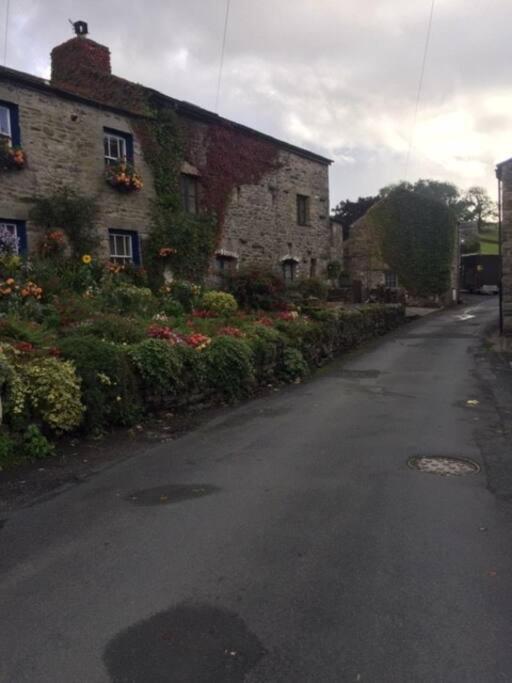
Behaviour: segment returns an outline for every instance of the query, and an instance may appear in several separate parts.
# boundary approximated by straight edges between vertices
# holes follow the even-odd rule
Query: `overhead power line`
[[[405,179],[407,180],[408,176],[412,150],[413,146],[416,127],[423,86],[424,79],[429,47],[432,28],[435,5],[435,0],[431,0],[431,5],[423,54],[419,80],[416,98],[414,114],[412,126],[410,134],[408,151],[405,169]]]
[[[226,8],[224,26],[220,60],[218,79],[216,96],[215,105],[215,112],[218,113],[219,100],[220,96],[221,87],[225,52],[230,10],[231,0],[226,0]]]

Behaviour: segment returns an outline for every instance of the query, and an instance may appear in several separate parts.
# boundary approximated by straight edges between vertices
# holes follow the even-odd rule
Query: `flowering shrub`
[[[22,170],[26,165],[27,160],[24,150],[19,146],[10,146],[7,141],[0,141],[0,170]]]
[[[273,326],[273,322],[271,318],[263,316],[263,317],[257,319],[256,322],[260,325],[262,325],[266,327],[271,327]]]
[[[286,321],[293,321],[298,319],[300,314],[296,311],[281,311],[276,314],[276,318],[279,320]]]
[[[7,384],[6,399],[6,419],[12,423],[22,424],[27,419],[34,418],[41,421],[55,432],[69,431],[77,427],[81,420],[84,408],[81,402],[80,383],[72,363],[52,357],[33,357],[28,360],[16,349],[4,345],[0,352],[0,365],[3,382]]]
[[[189,346],[199,351],[204,349],[212,342],[211,338],[205,335],[198,333],[193,333],[183,337],[184,342]]]
[[[214,313],[220,316],[228,316],[234,314],[238,308],[237,302],[233,295],[226,292],[214,291],[209,291],[204,294],[201,302],[203,309]]]
[[[60,256],[64,251],[66,244],[66,240],[64,232],[60,230],[47,231],[42,239],[38,248],[39,254],[44,257]]]
[[[242,338],[246,336],[244,332],[236,327],[226,326],[221,328],[216,332],[220,336],[230,336],[240,338]]]
[[[160,247],[158,254],[160,258],[167,258],[177,253],[177,250],[173,248],[169,247],[162,247],[161,249]]]
[[[106,169],[105,175],[107,183],[119,191],[127,192],[138,191],[143,188],[143,183],[141,178],[135,171],[132,165],[125,161],[123,161],[118,164],[110,166]]]
[[[151,338],[164,340],[173,345],[178,344],[184,343],[183,337],[177,333],[167,326],[164,326],[156,324],[153,324],[148,327],[147,334]]]
[[[10,255],[17,254],[19,243],[18,239],[6,226],[0,226],[0,255]]]
[[[9,312],[18,311],[22,306],[28,302],[38,302],[42,299],[43,293],[43,289],[33,282],[29,281],[19,285],[12,277],[5,280],[0,280],[0,308]]]

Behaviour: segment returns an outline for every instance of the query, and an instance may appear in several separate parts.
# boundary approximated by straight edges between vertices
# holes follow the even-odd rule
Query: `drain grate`
[[[463,458],[447,456],[413,456],[408,461],[409,467],[423,472],[445,476],[461,476],[480,472],[480,466],[475,462],[467,458]]]

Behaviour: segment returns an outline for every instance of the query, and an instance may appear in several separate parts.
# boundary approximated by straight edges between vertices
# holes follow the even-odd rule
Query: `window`
[[[282,269],[283,275],[285,282],[289,283],[294,281],[296,277],[297,263],[294,259],[288,259],[282,262]]]
[[[18,106],[8,102],[0,101],[0,138],[8,141],[9,144],[15,146],[20,145],[21,141],[20,139],[19,118]]]
[[[181,174],[181,185],[182,205],[184,210],[188,213],[194,214],[198,213],[198,180],[196,176],[185,174]]]
[[[110,260],[115,263],[123,265],[130,264],[140,265],[141,260],[140,255],[139,237],[137,231],[121,230],[109,230],[109,238]]]
[[[6,229],[17,238],[16,254],[22,255],[27,253],[27,243],[26,226],[24,221],[5,219],[0,218],[0,230]]]
[[[234,256],[229,256],[221,254],[216,254],[216,269],[218,273],[226,275],[232,273],[236,270],[237,260]]]
[[[106,165],[114,165],[124,160],[133,163],[133,141],[132,136],[126,133],[105,128],[104,131],[104,157]]]
[[[11,138],[11,122],[10,111],[8,107],[0,105],[0,136],[3,138],[7,138],[10,142]]]
[[[309,224],[309,198],[308,196],[297,194],[297,221],[298,225],[304,226]]]
[[[315,278],[317,274],[317,259],[315,258],[311,258],[310,261],[310,276],[311,278]]]
[[[385,272],[385,284],[386,288],[397,288],[397,285],[398,286],[396,273],[390,271],[386,271],[388,272]]]

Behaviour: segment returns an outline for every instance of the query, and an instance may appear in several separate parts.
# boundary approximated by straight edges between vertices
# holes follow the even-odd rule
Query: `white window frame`
[[[105,163],[108,165],[114,165],[126,159],[127,155],[126,140],[123,136],[104,131],[104,153]],[[117,142],[119,151],[121,152],[121,156],[113,156],[111,144],[114,139]],[[106,152],[105,148],[107,145],[108,155]]]
[[[7,138],[11,143],[12,137],[12,130],[11,111],[9,107],[0,104],[0,110],[4,110],[7,115],[7,130],[0,129],[0,137]]]
[[[134,264],[133,247],[133,235],[127,235],[114,230],[109,232],[109,245],[110,261],[119,264]],[[117,248],[117,240],[120,239],[124,242],[124,248],[125,254],[118,253]]]
[[[13,233],[16,238],[16,245],[15,254],[19,256],[19,241],[18,228],[17,224],[8,222],[1,221],[3,222],[0,222],[0,228],[4,228],[11,229]]]

